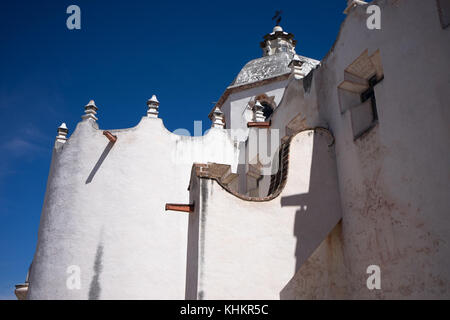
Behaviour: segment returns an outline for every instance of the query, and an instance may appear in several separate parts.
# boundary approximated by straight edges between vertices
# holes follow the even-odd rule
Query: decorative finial
[[[158,118],[159,110],[158,112],[160,102],[157,99],[156,95],[153,95],[147,102],[148,109],[147,112],[147,117],[154,118]]]
[[[295,78],[296,79],[300,79],[306,76],[306,74],[302,68],[303,63],[304,63],[296,53],[288,66],[291,68],[291,76]]]
[[[257,122],[263,122],[266,120],[264,114],[263,109],[264,111],[264,106],[258,101],[257,100],[254,106],[254,121]]]
[[[348,14],[351,10],[359,5],[367,5],[367,3],[366,1],[358,0],[347,0],[347,6],[345,10],[344,9],[344,14]]]
[[[90,100],[88,104],[84,107],[85,109],[85,113],[82,117],[83,120],[86,120],[91,119],[95,121],[99,120],[98,119],[96,116],[98,108],[96,106],[94,100]]]
[[[57,131],[58,135],[56,136],[56,140],[55,142],[65,143],[67,140],[68,129],[65,123],[63,123],[58,127]]]
[[[303,61],[301,61],[300,57],[296,54],[295,54],[292,59],[288,66],[292,68],[295,67],[301,67],[303,65]]]
[[[274,18],[273,16],[272,20],[276,20],[276,26],[279,26],[279,22],[280,23],[282,18],[281,16],[282,12],[281,10],[277,10],[275,13]]]
[[[15,285],[15,290],[14,292],[18,300],[26,300],[26,299],[28,292],[29,284],[26,282],[22,284]]]
[[[224,116],[223,118],[224,113],[222,112],[220,108],[216,107],[213,112],[212,115],[212,127],[217,128],[224,128]]]

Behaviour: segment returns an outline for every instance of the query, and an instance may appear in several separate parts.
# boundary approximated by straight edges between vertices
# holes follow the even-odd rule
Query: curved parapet
[[[278,299],[282,290],[306,260],[341,219],[341,210],[332,137],[327,130],[304,130],[296,135],[289,141],[289,153],[286,157],[287,165],[279,167],[281,172],[286,172],[270,196],[262,198],[244,197],[229,190],[221,184],[220,178],[209,172],[213,165],[204,166],[195,165],[192,172],[190,188],[190,203],[194,204],[194,210],[189,216],[188,243],[188,257],[186,299]]]
[[[239,150],[226,131],[218,128],[212,128],[206,135],[199,137],[178,136],[166,130],[160,118],[144,117],[136,127],[130,129],[102,131],[91,118],[80,122],[71,137],[54,149],[39,230],[37,247],[30,276],[29,299],[184,299],[186,263],[186,240],[188,217],[184,215],[167,215],[163,208],[167,201],[184,202],[188,200],[187,188],[192,162],[214,161],[236,166]]]

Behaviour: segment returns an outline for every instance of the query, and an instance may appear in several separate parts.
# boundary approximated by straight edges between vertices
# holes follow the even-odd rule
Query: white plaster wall
[[[278,108],[277,108],[272,116],[271,129],[280,131],[280,140],[287,135],[290,135],[295,132],[289,132],[286,128],[294,118],[297,118],[296,126],[292,129],[298,131],[306,128],[323,127],[327,127],[327,124],[319,112],[316,93],[314,89],[314,84],[309,88],[305,90],[304,85],[304,79],[299,79],[291,78],[282,97]]]
[[[450,224],[448,192],[450,188],[450,156],[447,150],[450,129],[448,57],[450,53],[450,28],[442,30],[435,1],[375,1],[382,9],[382,30],[367,30],[365,7],[359,7],[349,14],[341,29],[337,42],[314,75],[310,94],[303,93],[303,82],[281,81],[231,94],[223,105],[228,128],[240,128],[247,132],[246,122],[242,116],[248,101],[258,94],[274,95],[279,108],[273,116],[272,127],[286,133],[285,127],[296,114],[306,115],[306,126],[329,126],[336,138],[336,156],[343,213],[342,230],[334,231],[292,279],[298,263],[295,254],[298,244],[294,233],[298,206],[282,206],[279,198],[263,203],[245,202],[225,192],[216,183],[202,179],[190,196],[200,204],[190,218],[188,254],[196,258],[188,263],[186,296],[193,298],[277,298],[282,290],[281,297],[300,298],[308,297],[387,298],[449,298]],[[171,298],[182,299],[185,295],[187,214],[164,212],[165,202],[188,203],[187,185],[192,161],[230,163],[236,171],[239,148],[220,130],[212,130],[207,136],[195,138],[176,137],[165,130],[160,120],[144,118],[136,128],[112,132],[120,138],[109,152],[90,183],[85,182],[107,145],[106,138],[87,122],[82,122],[67,143],[53,157],[41,222],[38,245],[31,273],[29,298]],[[341,114],[337,89],[344,76],[344,69],[367,48],[370,54],[380,48],[385,78],[376,88],[379,123],[366,137],[354,143],[349,112]],[[308,185],[308,163],[330,168],[332,160],[311,161],[311,142],[305,138],[305,142],[300,144],[300,161],[291,163],[287,190],[293,190],[291,195],[312,193],[301,189]],[[366,267],[371,264],[379,264],[382,271],[382,291],[369,291],[366,287]],[[78,264],[82,271],[82,289],[70,291],[65,286],[67,265]],[[320,207],[324,193],[313,191],[313,211]],[[317,177],[317,185],[324,188],[329,175],[325,173]],[[329,272],[343,261],[345,272]],[[340,280],[342,291],[328,286]],[[343,258],[329,257],[330,253],[342,254]],[[319,237],[312,237],[312,243],[320,244]],[[318,281],[302,281],[302,277],[310,277]],[[338,187],[327,186],[337,195]],[[342,273],[349,277],[342,285]]]
[[[340,188],[343,207],[343,247],[346,269],[349,279],[350,298],[450,298],[450,223],[449,206],[450,174],[448,144],[450,136],[449,84],[450,28],[442,30],[435,1],[410,0],[406,1],[371,1],[370,3],[380,5],[382,15],[381,30],[369,30],[365,27],[367,16],[364,6],[351,11],[342,27],[337,42],[324,60],[314,79],[321,113],[328,122],[336,138],[336,153]],[[351,127],[350,112],[340,113],[337,87],[343,79],[344,69],[358,57],[367,48],[370,53],[380,49],[385,78],[375,89],[379,119],[379,124],[365,137],[354,142]],[[366,286],[366,269],[371,263],[381,267],[381,290],[368,290]],[[324,271],[329,266],[324,265],[320,272]]]
[[[189,203],[189,194],[187,190],[192,162],[214,162],[227,163],[235,166],[238,153],[233,142],[224,130],[213,128],[205,136],[199,137],[176,136],[165,129],[161,119],[143,118],[137,127],[124,130],[110,130],[119,138],[108,152],[108,141],[90,120],[79,123],[75,131],[62,148],[55,150],[41,220],[36,251],[30,278],[29,299],[185,299],[187,232],[188,214],[165,211],[165,203]],[[71,264],[81,267],[81,290],[68,290],[66,286],[67,275],[66,270]],[[92,172],[100,158],[104,158],[93,177]],[[191,159],[185,155],[195,155]]]
[[[348,278],[352,276],[345,267],[342,246],[342,220],[333,229],[319,246],[304,263],[293,277],[280,293],[280,298],[284,300],[319,299],[348,299],[350,295],[348,282]]]
[[[274,150],[269,145],[282,145],[282,140],[297,132],[309,128],[321,127],[326,128],[329,126],[320,114],[318,108],[316,92],[314,90],[314,84],[305,91],[304,84],[304,79],[296,79],[292,76],[288,81],[282,97],[271,118],[271,126],[269,131],[267,140],[268,150]],[[259,182],[259,194],[264,197],[268,194],[271,178],[270,174],[276,174],[278,167],[276,153],[270,169],[262,171],[263,177]],[[288,125],[293,127],[288,129]],[[295,124],[291,123],[295,120]]]
[[[222,106],[222,110],[225,116],[227,128],[247,130],[247,122],[250,121],[245,119],[244,114],[246,108],[249,102],[253,100],[257,95],[265,93],[268,96],[275,96],[275,103],[278,105],[283,95],[286,86],[288,82],[286,79],[282,81],[276,81],[263,85],[238,92],[231,93]]]
[[[333,147],[329,147],[331,138],[327,133],[308,130],[297,134],[291,142],[287,182],[281,194],[272,200],[264,202],[244,201],[224,190],[216,181],[194,177],[191,187],[191,200],[196,202],[195,212],[190,214],[189,231],[187,285],[187,298],[194,299],[279,299],[281,292],[296,272],[337,223],[341,216],[335,161]]]
[[[284,80],[280,81],[276,81],[256,87],[247,89],[239,92],[231,93],[225,101],[221,109],[224,113],[226,125],[226,128],[232,129],[231,134],[237,141],[241,143],[240,148],[241,164],[234,172],[239,173],[238,182],[238,189],[241,194],[246,194],[248,190],[246,171],[246,166],[244,165],[246,157],[246,147],[245,142],[248,137],[249,130],[247,127],[247,122],[252,121],[251,115],[252,111],[247,109],[248,103],[253,100],[258,95],[264,93],[268,96],[275,96],[275,104],[279,104],[284,93],[285,88],[288,83],[288,80]]]

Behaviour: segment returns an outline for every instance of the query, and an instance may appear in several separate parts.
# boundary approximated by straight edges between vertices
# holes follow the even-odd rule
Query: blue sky
[[[22,1],[1,1],[0,8],[0,299],[14,298],[13,292],[14,284],[23,282],[34,254],[41,211],[56,129],[62,122],[66,122],[71,133],[83,112],[83,107],[91,98],[97,102],[100,129],[115,129],[135,126],[146,111],[146,100],[155,93],[160,101],[160,115],[169,131],[184,127],[193,133],[194,120],[203,120],[203,131],[211,125],[207,117],[211,108],[247,61],[261,56],[259,45],[263,35],[271,31],[274,25],[271,19],[276,10],[283,10],[282,25],[285,31],[292,32],[297,40],[297,53],[320,60],[324,57],[333,44],[344,16],[346,0],[310,1],[161,1],[157,2],[132,0],[124,1],[77,0],[67,1],[58,0]],[[76,3],[81,9],[81,30],[68,30],[66,26],[66,7]]]

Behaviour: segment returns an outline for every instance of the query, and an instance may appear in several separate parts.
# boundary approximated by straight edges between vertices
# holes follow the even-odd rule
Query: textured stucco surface
[[[366,29],[366,5],[351,10],[342,26],[336,43],[314,72],[302,80],[292,77],[272,80],[224,95],[222,108],[228,128],[241,130],[240,143],[234,142],[223,129],[213,129],[204,137],[180,137],[167,132],[160,119],[144,118],[136,128],[111,131],[119,140],[112,146],[90,120],[81,122],[68,141],[54,150],[42,214],[38,243],[30,278],[29,299],[114,299],[118,298],[155,299],[210,299],[401,298],[450,298],[450,225],[449,204],[450,176],[448,142],[450,137],[449,84],[450,28],[442,28],[436,1],[408,0],[374,0],[382,9],[381,31]],[[291,147],[287,183],[280,196],[265,202],[245,201],[226,191],[216,181],[190,176],[193,162],[214,162],[228,164],[239,174],[239,191],[244,194],[248,191],[246,165],[238,165],[239,154],[245,156],[252,112],[248,107],[249,102],[262,93],[273,97],[277,107],[271,119],[271,129],[278,129],[280,140],[295,134]],[[366,135],[354,140],[351,109],[338,86],[344,79],[344,70],[367,49],[370,55],[379,49],[385,78],[374,87],[379,121]],[[66,268],[71,265],[81,266],[82,285],[80,290],[66,290]],[[367,267],[373,263],[381,268],[381,290],[367,290]],[[190,214],[163,211],[166,203],[195,203],[195,211]],[[260,181],[260,196],[267,195],[269,176]],[[323,131],[305,130],[318,127],[328,128],[332,136]]]
[[[187,284],[189,288],[187,298],[194,299],[279,299],[282,290],[300,267],[338,222],[341,216],[334,151],[329,134],[321,131],[308,130],[299,133],[292,139],[289,156],[289,169],[286,184],[280,195],[272,200],[264,202],[245,201],[224,190],[216,181],[194,177],[195,182],[191,184],[191,200],[196,202],[195,212],[190,214],[189,229]]]
[[[370,30],[365,27],[367,16],[364,6],[354,9],[348,16],[341,29],[340,34],[333,48],[322,62],[322,66],[314,75],[314,82],[320,113],[329,125],[336,139],[336,153],[340,190],[343,208],[342,241],[345,270],[348,282],[348,298],[450,298],[450,223],[449,206],[450,175],[448,143],[450,137],[449,86],[448,57],[450,53],[450,30],[441,28],[436,1],[409,0],[405,1],[371,1],[381,6],[382,14],[381,30]],[[337,86],[344,78],[344,71],[366,48],[371,54],[379,48],[384,72],[384,80],[375,87],[379,122],[367,135],[353,142],[353,137],[350,112],[341,112],[346,106],[340,105]],[[371,263],[381,267],[381,290],[368,290],[366,286],[366,269]],[[309,297],[323,298],[332,296],[330,283],[339,281],[338,277],[332,279],[321,277],[320,282],[300,289],[323,287],[330,289],[320,294],[311,293]],[[317,265],[317,272],[327,273],[332,264],[325,263]]]
[[[139,125],[131,129],[110,131],[119,138],[113,146],[91,120],[80,122],[69,140],[54,152],[38,237],[38,242],[30,279],[29,299],[183,299],[185,286],[187,226],[188,219],[187,214],[163,211],[165,203],[187,203],[189,199],[188,186],[192,161],[200,162],[215,161],[234,165],[237,157],[237,148],[224,130],[212,128],[204,137],[175,136],[164,128],[161,119],[143,118]],[[81,267],[81,290],[68,290],[66,286],[67,269],[71,264]],[[193,154],[193,159],[179,157]]]

